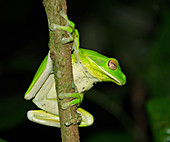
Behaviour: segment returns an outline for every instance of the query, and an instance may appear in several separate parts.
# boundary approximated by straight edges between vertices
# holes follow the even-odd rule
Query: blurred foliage
[[[170,63],[169,59],[170,55],[170,13],[169,6],[170,2],[167,0],[160,0],[152,1],[140,0],[136,1],[132,0],[87,0],[85,1],[73,0],[67,2],[69,19],[73,21],[80,32],[81,46],[87,48],[94,50],[107,56],[117,58],[123,71],[127,77],[127,85],[120,87],[110,83],[99,83],[86,93],[82,107],[94,115],[95,121],[92,126],[85,128],[80,128],[80,133],[81,141],[85,142],[96,141],[107,141],[126,142],[135,141],[150,142],[169,141],[170,118],[169,107],[170,75],[169,77],[170,67]],[[60,130],[55,128],[44,126],[30,122],[26,117],[26,112],[31,109],[38,109],[31,101],[25,101],[23,97],[39,65],[48,52],[48,25],[44,8],[42,4],[42,0],[32,1],[34,0],[18,0],[14,1],[10,0],[8,1],[3,1],[1,16],[1,37],[0,76],[1,80],[0,99],[0,138],[9,141],[51,141],[55,139],[60,140]]]
[[[129,135],[127,133],[123,132],[124,133],[120,132],[115,132],[111,130],[103,130],[105,131],[101,130],[103,131],[97,131],[93,134],[81,141],[84,142],[101,142],[105,141],[109,142],[110,141],[123,142],[123,141],[127,142],[131,142],[132,140],[131,136],[130,138]]]
[[[5,140],[1,139],[0,138],[0,142],[7,142]]]
[[[170,141],[170,116],[169,109],[166,108],[170,108],[170,98],[163,97],[158,99],[158,98],[150,100],[147,105],[148,111],[150,118],[150,123],[152,127],[153,134],[154,140],[154,142],[166,142]]]
[[[169,60],[170,52],[170,40],[169,42],[170,36],[170,11],[168,10],[166,11],[165,11],[161,18],[162,18],[161,22],[161,26],[158,29],[155,38],[154,42],[152,44],[153,48],[151,48],[150,53],[150,58],[148,63],[148,69],[147,80],[151,88],[152,92],[150,92],[150,96],[151,95],[154,97],[162,97],[169,96],[170,92],[170,87],[169,89],[170,83],[170,78],[169,74],[170,70],[170,58]]]
[[[170,95],[169,97],[170,91],[170,87],[169,89],[170,83],[170,78],[169,74],[170,70],[170,64],[169,60],[170,52],[170,40],[169,42],[170,36],[170,11],[165,11],[162,17],[162,21],[161,26],[158,30],[156,38],[154,44],[153,42],[153,47],[155,47],[151,50],[150,63],[149,61],[148,74],[147,79],[151,89],[150,96],[151,98],[147,104],[148,114],[150,118],[151,127],[153,132],[154,140],[156,142],[161,142],[170,141],[170,114],[169,110],[170,106]]]

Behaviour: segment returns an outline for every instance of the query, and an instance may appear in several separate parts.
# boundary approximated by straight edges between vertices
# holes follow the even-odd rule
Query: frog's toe
[[[62,44],[66,44],[73,41],[74,40],[73,37],[68,37],[70,38],[62,38],[61,42]]]
[[[63,104],[62,105],[62,109],[64,110],[68,108],[69,107],[69,103],[65,103]]]
[[[80,113],[77,113],[75,116],[75,118],[71,119],[70,120],[65,122],[66,127],[67,126],[70,126],[72,124],[76,125],[74,124],[80,124],[82,120],[82,117]]]
[[[67,109],[67,108],[72,106],[75,105],[79,106],[81,102],[81,100],[79,99],[73,99],[72,101],[65,103],[62,105],[62,109]]]

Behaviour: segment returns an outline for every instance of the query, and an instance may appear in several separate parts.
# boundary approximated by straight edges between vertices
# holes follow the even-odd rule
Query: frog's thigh
[[[77,112],[81,114],[82,118],[82,120],[79,126],[80,127],[84,127],[89,126],[93,124],[94,120],[93,116],[88,112],[85,110],[81,108],[79,108],[78,107]]]
[[[27,115],[28,119],[36,123],[38,123],[44,125],[56,127],[60,127],[60,125],[59,116],[52,114],[46,112],[42,110],[31,110],[27,112]]]

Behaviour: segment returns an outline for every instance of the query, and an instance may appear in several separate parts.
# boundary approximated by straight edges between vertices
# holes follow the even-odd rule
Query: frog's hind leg
[[[44,125],[55,127],[61,128],[60,127],[60,123],[59,116],[57,115],[51,114],[46,112],[42,110],[31,110],[27,112],[27,116],[29,120],[34,122],[37,123]],[[81,120],[80,125],[79,123],[79,127],[85,127],[89,126],[93,124],[94,120],[93,116],[88,112],[85,110],[81,108],[77,108],[79,109],[77,110],[79,114],[81,114],[82,119]],[[71,119],[73,120],[69,121],[66,123],[65,124],[67,127],[67,123],[71,123],[68,126],[72,124],[77,124],[73,122],[70,122],[75,119]]]
[[[93,116],[88,112],[85,110],[81,108],[79,108],[78,107],[77,112],[81,114],[82,119],[80,125],[79,123],[79,127],[85,127],[89,126],[93,124],[94,120]]]
[[[60,123],[59,116],[52,114],[46,112],[42,110],[31,110],[27,112],[27,116],[29,120],[34,122],[37,123],[44,125],[55,127],[59,127],[58,128],[60,127]]]

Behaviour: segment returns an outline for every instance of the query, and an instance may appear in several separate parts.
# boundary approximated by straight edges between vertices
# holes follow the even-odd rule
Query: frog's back
[[[80,48],[79,51],[80,49],[80,54],[86,57],[88,56],[89,57],[93,57],[94,59],[94,57],[102,59],[106,59],[109,58],[95,51],[87,49],[84,49]]]

